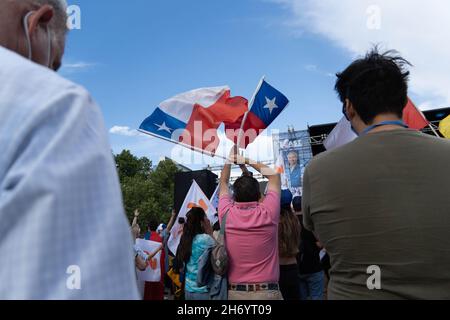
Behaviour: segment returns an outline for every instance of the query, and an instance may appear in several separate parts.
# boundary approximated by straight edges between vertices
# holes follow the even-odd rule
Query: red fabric
[[[163,301],[164,299],[164,284],[160,282],[146,282],[145,284],[144,299],[146,301]]]
[[[404,122],[408,125],[410,129],[421,130],[430,124],[429,123],[424,117],[423,114],[419,111],[418,110],[414,104],[410,99],[408,99],[408,103],[404,110],[403,114],[403,118]]]
[[[256,138],[267,128],[266,124],[257,116],[253,112],[249,112],[245,123],[243,128],[244,132],[240,147],[246,149],[249,144],[253,143]],[[237,145],[240,130],[244,116],[243,116],[233,123],[229,122],[225,123],[225,131],[228,139],[232,141]]]
[[[160,264],[161,270],[161,280],[158,282],[146,282],[144,292],[144,300],[164,300],[164,280],[165,258],[165,253],[163,249],[161,252]],[[162,237],[155,231],[151,231],[151,235],[149,240],[152,241],[162,243],[163,241]]]
[[[217,130],[223,122],[235,122],[247,112],[248,108],[248,101],[242,97],[230,97],[230,91],[226,91],[224,95],[214,104],[211,106],[206,108],[198,104],[195,105],[190,119],[187,125],[185,133],[180,138],[180,142],[208,151],[214,154],[216,151],[220,141],[217,134]],[[205,132],[210,129],[210,131]]]

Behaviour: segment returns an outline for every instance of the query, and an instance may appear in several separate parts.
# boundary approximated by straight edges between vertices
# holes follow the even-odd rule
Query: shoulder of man
[[[30,61],[15,53],[4,48],[0,47],[0,59],[2,63],[0,67],[0,80],[3,84],[0,88],[0,104],[10,104],[20,106],[20,108],[9,108],[16,112],[27,112],[29,116],[40,112],[52,105],[57,99],[68,98],[74,99],[80,97],[91,100],[89,93],[82,87],[64,78],[54,71]],[[65,104],[65,109],[70,109],[71,104]]]
[[[337,166],[341,159],[342,160],[349,159],[349,157],[358,144],[357,140],[354,141],[333,150],[326,151],[314,157],[308,164],[307,169],[309,175],[316,173],[314,172],[319,172],[323,171],[323,168],[331,168]]]
[[[99,108],[92,99],[89,93],[84,88],[65,79],[55,72],[27,60],[13,52],[0,47],[0,59],[2,63],[0,67],[0,109],[0,117],[6,124],[0,128],[0,143],[4,146],[6,154],[10,152],[14,153],[21,143],[31,136],[35,137],[37,133],[42,131],[49,137],[66,132],[73,132],[74,127],[82,127],[91,129],[91,133],[99,138],[103,143],[103,147],[110,149],[107,145],[107,136],[102,116]],[[86,138],[84,143],[89,143]]]
[[[48,68],[35,63],[10,50],[0,46],[0,56],[1,60],[0,71],[0,78],[9,78],[9,82],[20,81],[15,85],[20,85],[24,88],[27,88],[27,83],[34,83],[38,80],[45,79],[48,81],[53,82],[58,79],[60,84],[73,84],[72,82],[63,78],[56,72]],[[33,91],[40,91],[37,89],[42,89],[46,81],[39,83],[40,87],[35,87]]]

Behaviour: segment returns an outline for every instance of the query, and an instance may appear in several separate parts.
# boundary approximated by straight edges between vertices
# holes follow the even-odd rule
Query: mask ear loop
[[[30,17],[34,12],[35,11],[31,11],[25,16],[23,22],[24,30],[28,48],[28,59],[31,60],[32,60],[32,51],[30,33],[29,35],[28,21]]]
[[[26,39],[28,48],[28,59],[32,61],[32,50],[30,34],[29,35],[28,21],[30,17],[36,11],[30,11],[24,18],[24,22],[23,20],[25,35]],[[50,32],[48,26],[46,26],[47,37],[48,41],[47,50],[47,61],[46,65],[50,68],[51,58],[51,41]]]

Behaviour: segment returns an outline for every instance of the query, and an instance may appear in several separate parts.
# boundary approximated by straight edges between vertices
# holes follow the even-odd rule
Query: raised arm
[[[175,222],[176,218],[178,215],[176,211],[175,212],[175,208],[172,212],[172,214],[167,227],[167,232],[168,230],[169,234]]]
[[[221,174],[220,181],[220,187],[219,196],[221,197],[229,194],[229,183],[231,172],[231,164],[227,163],[224,167]]]
[[[236,154],[231,156],[231,161],[242,166],[243,165],[248,165],[260,173],[269,180],[268,185],[268,191],[272,191],[281,194],[281,178],[279,174],[273,169],[262,163],[254,161]]]
[[[225,195],[229,195],[229,184],[231,173],[231,167],[232,163],[231,161],[227,161],[224,166],[222,170],[219,185],[219,197],[221,197]],[[230,158],[237,152],[237,148],[233,147],[230,154]]]
[[[163,249],[163,245],[161,245],[157,250],[152,253],[148,255],[147,261],[149,261],[155,256]]]
[[[240,167],[242,171],[242,175],[245,176],[252,176],[252,173],[247,169],[246,165],[242,164],[241,163]]]

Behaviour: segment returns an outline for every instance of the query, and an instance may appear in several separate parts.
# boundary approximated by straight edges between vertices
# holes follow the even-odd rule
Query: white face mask
[[[28,25],[28,21],[30,17],[34,12],[35,11],[31,11],[24,17],[23,24],[24,25],[25,35],[28,47],[28,60],[32,60],[33,55],[32,50],[31,38],[30,37]],[[46,66],[51,69],[51,40],[50,33],[47,26],[46,28],[47,34],[48,43],[47,60]]]

